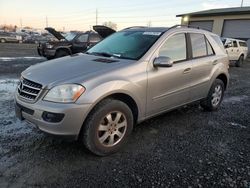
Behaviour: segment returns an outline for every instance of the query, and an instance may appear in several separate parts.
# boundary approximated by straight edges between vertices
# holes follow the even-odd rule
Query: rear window
[[[247,47],[247,46],[246,42],[244,42],[240,41],[239,44],[239,45],[243,47]]]

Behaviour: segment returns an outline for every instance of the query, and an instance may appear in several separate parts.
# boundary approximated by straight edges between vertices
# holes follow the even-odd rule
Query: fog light
[[[61,121],[62,121],[63,117],[64,119],[64,114],[60,113],[56,113],[48,112],[44,111],[46,112],[43,112],[42,116],[43,120],[48,122],[57,123]]]

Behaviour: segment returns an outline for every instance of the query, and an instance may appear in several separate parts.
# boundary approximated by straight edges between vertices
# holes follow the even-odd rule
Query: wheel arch
[[[224,82],[225,89],[225,91],[228,86],[228,80],[227,76],[223,73],[220,74],[215,78],[218,79],[222,80],[223,84]]]
[[[59,51],[67,51],[65,52],[69,53],[69,55],[72,55],[72,52],[70,48],[66,47],[60,47],[56,49],[56,53]]]
[[[113,99],[121,101],[125,103],[131,109],[133,116],[134,120],[134,124],[136,124],[139,116],[139,109],[138,105],[134,99],[129,94],[120,92],[116,92],[118,93],[112,93],[99,99],[93,106],[92,105],[86,116],[82,124],[82,126],[78,135],[78,139],[82,137],[83,127],[85,122],[88,117],[93,111],[96,106],[104,100],[107,99]]]

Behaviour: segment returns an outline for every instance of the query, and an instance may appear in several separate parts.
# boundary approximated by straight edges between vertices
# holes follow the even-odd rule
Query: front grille
[[[27,100],[34,101],[38,96],[42,88],[42,85],[26,79],[22,79],[21,78],[20,83],[18,87],[18,92],[21,97]]]

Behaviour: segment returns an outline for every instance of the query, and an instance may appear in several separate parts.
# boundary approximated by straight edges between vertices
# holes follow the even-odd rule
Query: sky
[[[89,30],[92,26],[96,24],[96,14],[97,16],[97,24],[102,24],[109,21],[116,23],[119,30],[120,29],[131,26],[144,26],[148,25],[155,26],[169,26],[177,24],[180,24],[180,18],[176,18],[176,15],[191,12],[216,8],[239,7],[242,0],[134,0],[132,1],[124,0],[58,0],[0,0],[0,25],[5,24],[17,25],[19,27],[29,26],[42,29],[42,28],[46,27],[46,19],[49,27],[53,27],[59,30],[63,30],[67,31],[72,30]],[[250,0],[244,0],[243,6],[250,6]]]

